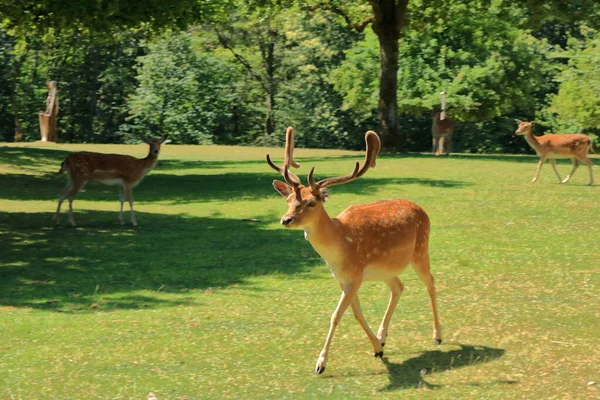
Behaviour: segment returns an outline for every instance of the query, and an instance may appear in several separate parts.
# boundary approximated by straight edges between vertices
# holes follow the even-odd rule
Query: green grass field
[[[285,201],[272,189],[271,180],[280,178],[263,161],[267,150],[280,161],[283,149],[165,145],[158,165],[134,191],[139,228],[119,226],[117,189],[90,183],[74,203],[78,228],[69,227],[66,214],[57,228],[50,221],[66,177],[57,175],[62,158],[69,152],[82,149],[145,156],[147,146],[34,144],[0,146],[0,399],[146,399],[150,391],[160,399],[408,398],[465,399],[583,399],[600,398],[600,223],[600,185],[587,187],[588,171],[581,167],[569,184],[559,185],[549,164],[544,167],[539,182],[531,183],[537,156],[455,156],[440,158],[425,155],[381,156],[375,168],[358,181],[331,189],[327,209],[333,217],[349,205],[402,197],[422,205],[432,219],[431,257],[445,342],[439,347],[431,342],[431,312],[426,289],[411,269],[400,276],[406,287],[392,321],[383,359],[373,359],[371,345],[349,311],[337,329],[326,372],[318,376],[312,373],[339,296],[339,287],[300,231],[282,229],[277,222],[286,209]],[[314,164],[317,178],[349,173],[362,152],[296,149],[302,178]],[[363,311],[372,328],[377,329],[390,293],[383,282],[366,282],[360,292]],[[558,164],[563,177],[571,169],[568,161]],[[600,159],[596,156],[594,171],[600,184]]]

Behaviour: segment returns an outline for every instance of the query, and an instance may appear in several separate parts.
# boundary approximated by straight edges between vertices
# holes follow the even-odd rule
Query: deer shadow
[[[504,356],[505,350],[491,347],[460,344],[461,349],[449,351],[436,350],[423,352],[422,354],[399,363],[390,362],[389,358],[384,356],[382,361],[388,371],[390,383],[380,390],[382,392],[413,388],[420,388],[437,389],[443,387],[440,385],[435,385],[427,382],[424,378],[428,375],[489,362]],[[513,381],[507,381],[503,383],[518,383]]]

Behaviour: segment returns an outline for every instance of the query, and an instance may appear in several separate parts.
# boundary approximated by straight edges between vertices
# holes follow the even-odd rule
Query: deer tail
[[[594,146],[594,144],[590,137],[588,135],[589,147],[591,153],[595,153]]]
[[[68,158],[69,157],[65,158],[61,164],[61,167],[59,171],[58,172],[59,175],[62,174],[67,171],[68,167]]]

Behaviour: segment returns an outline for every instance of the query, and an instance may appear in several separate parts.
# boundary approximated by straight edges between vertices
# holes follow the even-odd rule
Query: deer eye
[[[308,203],[308,206],[311,207],[315,207],[317,203],[315,202],[317,201],[312,201]]]

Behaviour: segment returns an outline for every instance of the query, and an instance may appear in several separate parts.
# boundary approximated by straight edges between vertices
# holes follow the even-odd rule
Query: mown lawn
[[[570,183],[560,186],[548,164],[537,184],[530,183],[538,158],[531,156],[381,156],[375,168],[358,181],[331,189],[327,209],[333,216],[351,204],[401,197],[415,201],[429,213],[432,223],[431,256],[445,341],[440,347],[431,343],[431,313],[427,291],[411,269],[400,276],[406,287],[394,316],[383,360],[373,358],[370,343],[349,312],[337,330],[326,371],[318,377],[312,371],[328,329],[329,317],[338,301],[339,288],[322,261],[298,231],[281,229],[278,222],[286,207],[270,183],[279,177],[263,161],[267,150],[280,161],[283,149],[165,145],[157,168],[134,190],[139,228],[118,226],[118,196],[115,189],[90,183],[74,203],[78,228],[69,227],[65,214],[58,228],[50,221],[66,179],[55,174],[65,153],[82,149],[144,156],[145,146],[34,144],[0,146],[0,399],[146,399],[150,392],[163,399],[403,398],[470,399],[583,399],[600,397],[600,223],[600,186],[587,187],[587,170],[581,167]],[[357,152],[296,149],[303,177],[314,164],[317,177],[346,174],[363,155]],[[370,324],[376,330],[388,302],[386,284],[368,282],[361,289],[362,308]],[[594,171],[600,185],[600,160],[596,157]],[[560,162],[559,169],[564,176],[571,167]]]

